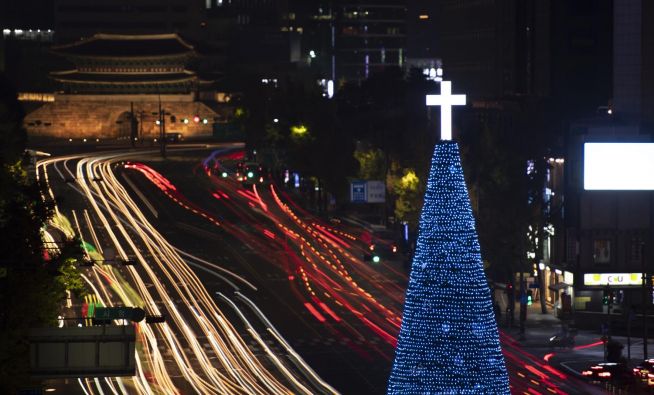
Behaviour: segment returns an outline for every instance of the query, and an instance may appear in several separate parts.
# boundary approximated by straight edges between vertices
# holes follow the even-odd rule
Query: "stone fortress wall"
[[[137,129],[144,139],[158,138],[160,130],[159,126],[155,123],[158,118],[159,102],[159,95],[57,95],[54,102],[47,103],[25,117],[24,125],[29,135],[64,139],[97,138],[105,139],[129,137],[130,126],[129,115],[132,102],[136,119],[143,122]],[[204,136],[210,136],[217,113],[201,102],[194,101],[192,95],[161,95],[161,106],[168,115],[165,116],[166,133],[178,132],[183,134],[184,138]],[[194,116],[200,117],[200,122],[194,122]],[[170,121],[172,116],[176,118],[175,122]],[[184,118],[188,119],[188,123],[183,122]],[[207,119],[206,124],[201,121]]]

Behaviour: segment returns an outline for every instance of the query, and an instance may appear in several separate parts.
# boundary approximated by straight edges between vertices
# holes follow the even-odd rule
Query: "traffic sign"
[[[368,180],[367,183],[367,203],[385,203],[386,186],[384,182],[375,180]]]
[[[385,202],[386,186],[383,181],[373,180],[353,180],[350,184],[350,195],[352,203],[381,203]]]
[[[127,307],[99,307],[95,309],[95,313],[94,318],[101,320],[126,319],[136,322],[142,321],[145,317],[145,311],[139,308]]]
[[[351,181],[351,202],[356,203],[367,203],[367,185],[366,181]]]

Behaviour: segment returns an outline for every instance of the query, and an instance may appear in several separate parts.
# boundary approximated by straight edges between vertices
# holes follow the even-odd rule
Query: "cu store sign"
[[[635,286],[642,285],[642,273],[586,273],[584,276],[584,286]]]

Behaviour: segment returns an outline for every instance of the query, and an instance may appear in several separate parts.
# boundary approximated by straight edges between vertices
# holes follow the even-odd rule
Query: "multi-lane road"
[[[47,159],[38,164],[38,175],[48,183],[50,196],[68,196],[74,192],[82,197],[84,203],[68,209],[75,232],[87,244],[93,245],[93,257],[98,264],[84,271],[84,278],[101,303],[108,306],[116,305],[139,306],[152,315],[166,315],[166,323],[154,325],[137,324],[138,344],[137,375],[132,379],[80,380],[81,390],[91,393],[117,392],[130,393],[193,393],[209,394],[336,393],[334,389],[317,375],[291,347],[246,293],[257,289],[242,277],[209,262],[203,263],[190,254],[170,244],[149,221],[115,176],[115,164],[131,154],[113,153]],[[213,281],[221,281],[220,292],[211,295],[191,267],[190,262],[200,262],[216,271]],[[112,262],[100,262],[103,258],[118,262],[133,261],[136,265],[118,266]],[[60,193],[54,185],[57,178],[59,183],[73,190]],[[102,254],[112,250],[110,259]],[[65,210],[57,206],[57,213]]]
[[[131,379],[79,380],[80,389],[88,393],[336,393],[383,393],[392,362],[395,343],[400,327],[402,306],[407,277],[400,260],[387,255],[379,264],[363,260],[369,246],[361,240],[365,230],[343,223],[326,222],[304,210],[284,187],[266,182],[247,187],[233,177],[232,170],[244,153],[237,147],[180,146],[169,151],[169,159],[161,162],[155,152],[121,151],[54,157],[38,163],[38,177],[48,182],[50,196],[59,199],[58,214],[70,219],[72,229],[89,246],[89,259],[109,260],[82,270],[90,288],[104,305],[142,306],[149,314],[167,316],[166,324],[138,324],[138,375]],[[509,369],[513,393],[540,394],[588,393],[594,390],[584,383],[560,371],[520,347],[509,336],[502,334],[502,344]],[[134,261],[135,265],[119,265],[120,261]]]

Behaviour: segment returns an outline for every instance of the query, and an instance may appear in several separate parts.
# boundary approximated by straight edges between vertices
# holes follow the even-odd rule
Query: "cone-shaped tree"
[[[489,288],[482,264],[480,250],[468,194],[464,180],[457,142],[443,141],[436,145],[420,220],[417,247],[412,266],[396,353],[388,388],[388,394],[510,394],[508,378],[500,345]]]

